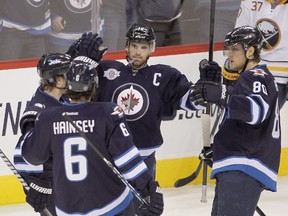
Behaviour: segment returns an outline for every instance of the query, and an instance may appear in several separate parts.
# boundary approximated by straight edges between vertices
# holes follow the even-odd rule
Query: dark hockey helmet
[[[96,86],[97,89],[98,85],[98,77],[96,68],[99,64],[97,62],[85,56],[79,56],[72,60],[72,61],[67,74],[67,81],[68,89],[69,91],[78,92],[92,92]]]
[[[47,53],[42,56],[38,62],[37,67],[37,72],[40,78],[41,78],[41,82],[46,84],[50,84],[54,85],[55,83],[55,78],[56,76],[65,75],[67,72],[71,61],[71,57],[70,56],[66,54],[54,53]]]
[[[256,52],[259,54],[260,54],[262,45],[262,38],[261,34],[257,28],[250,26],[243,26],[235,28],[233,31],[232,31],[227,34],[224,41],[224,45],[227,46],[225,47],[237,44],[242,44],[244,51],[246,52],[249,47],[251,46],[255,47]]]
[[[128,46],[131,41],[136,42],[141,42],[145,41],[149,43],[150,45],[151,52],[154,52],[156,44],[156,37],[153,28],[150,27],[145,25],[137,24],[133,24],[129,29],[126,34],[126,46]]]

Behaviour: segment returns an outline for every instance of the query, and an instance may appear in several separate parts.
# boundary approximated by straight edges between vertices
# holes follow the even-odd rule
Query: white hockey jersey
[[[259,0],[257,1],[247,0],[241,2],[241,5],[235,27],[246,25],[254,26],[258,28],[261,33],[263,37],[263,48],[261,54],[262,64],[266,64],[278,83],[283,83],[283,84],[288,82],[288,39],[287,41],[288,33],[288,29],[287,25],[288,17],[288,0],[283,0],[277,5],[275,9],[271,8],[271,0]]]

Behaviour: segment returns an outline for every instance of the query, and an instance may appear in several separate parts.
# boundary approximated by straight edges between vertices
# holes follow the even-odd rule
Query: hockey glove
[[[26,202],[31,205],[34,209],[35,212],[41,212],[45,208],[48,198],[48,196],[52,194],[52,189],[51,182],[46,180],[44,180],[31,176],[30,176],[28,180],[28,181],[30,188],[30,189],[27,194],[26,198]]]
[[[205,160],[208,166],[212,167],[213,163],[213,150],[212,145],[213,145],[212,143],[210,147],[204,147],[199,155],[199,159],[201,160]]]
[[[91,32],[87,32],[89,33],[83,33],[79,44],[78,55],[81,56],[85,56],[90,58],[94,60],[99,63],[103,56],[106,52],[108,48],[104,47],[100,47],[100,46],[103,42],[102,38],[98,36],[98,33],[94,34]]]
[[[79,39],[78,39],[71,45],[66,53],[67,54],[71,56],[72,58],[72,59],[78,56],[79,46],[81,39],[80,37]]]
[[[200,81],[208,81],[217,82],[221,82],[221,68],[217,63],[213,61],[209,62],[208,61],[207,59],[204,59],[200,61],[199,65],[200,77]]]
[[[33,109],[35,110],[29,110],[23,113],[23,115],[20,120],[20,129],[22,134],[25,134],[30,128],[34,127],[35,121],[38,115],[40,110],[38,109],[39,110]]]
[[[197,105],[203,103],[203,101],[207,101],[207,102],[216,104],[216,105],[224,107],[228,107],[230,103],[231,99],[231,96],[233,88],[231,86],[227,86],[223,84],[214,82],[205,82],[198,81],[194,87],[194,94],[195,102],[194,100],[195,105]]]
[[[162,214],[163,212],[164,207],[163,194],[160,192],[160,188],[158,182],[152,180],[149,184],[147,190],[148,188],[148,196],[145,196],[146,193],[142,194],[145,198],[145,199],[149,204],[149,206],[140,206],[140,215],[154,216],[158,216]]]

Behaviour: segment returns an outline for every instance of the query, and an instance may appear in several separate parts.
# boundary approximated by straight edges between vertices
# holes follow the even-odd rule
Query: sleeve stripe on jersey
[[[182,108],[184,110],[188,111],[195,110],[193,111],[198,110],[202,110],[206,108],[200,104],[201,105],[195,105],[194,102],[193,102],[189,100],[189,96],[192,91],[193,90],[190,90],[181,98],[180,103],[180,108]]]
[[[138,177],[139,176],[148,169],[146,165],[142,160],[139,164],[138,162],[138,164],[128,171],[127,172],[123,172],[123,176],[128,180],[132,180]]]
[[[135,158],[141,154],[139,153],[138,149],[134,146],[132,147],[127,151],[121,155],[116,158],[114,159],[116,160],[114,160],[117,167],[120,168],[124,166]]]
[[[15,163],[15,167],[18,172],[37,173],[42,173],[43,171],[43,165],[37,165],[39,166],[30,165],[25,163],[19,164],[21,163]]]
[[[250,100],[251,112],[251,121],[246,123],[253,125],[254,125],[264,121],[267,117],[268,112],[269,110],[269,106],[260,95],[251,95],[250,97],[246,97]]]

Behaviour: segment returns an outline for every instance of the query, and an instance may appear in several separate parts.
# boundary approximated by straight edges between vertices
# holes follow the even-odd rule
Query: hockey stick
[[[29,191],[30,189],[29,185],[26,182],[21,176],[12,163],[1,149],[0,150],[0,156],[3,160],[5,163],[13,173],[18,179],[21,183],[25,189],[25,190]],[[53,216],[47,208],[45,207],[42,212],[43,213],[48,216]]]
[[[201,168],[203,164],[203,159],[200,154],[199,156],[200,162],[195,172],[194,172],[190,175],[184,178],[178,180],[174,183],[174,187],[180,187],[184,186],[189,183],[196,179],[200,172]],[[213,138],[214,134],[221,119],[222,113],[223,115],[222,109],[218,107],[216,120],[215,121],[210,135],[210,139]],[[211,127],[204,123],[208,122],[206,118],[203,125],[202,123],[202,127],[203,139],[204,141],[204,137],[209,137],[209,131],[207,130]],[[206,142],[207,144],[207,138],[205,138]],[[204,119],[206,117],[205,115]],[[204,129],[205,128],[206,128],[208,129]],[[208,135],[207,133],[208,131]]]
[[[77,131],[80,135],[81,137],[85,139],[87,143],[92,149],[105,163],[117,176],[130,190],[141,203],[146,205],[149,206],[149,203],[144,199],[141,196],[134,188],[125,178],[109,160],[104,157],[104,156],[97,148],[93,143],[85,134],[73,121],[68,115],[68,114],[64,112],[62,115]]]
[[[181,187],[191,182],[195,179],[196,179],[200,172],[202,166],[203,160],[200,160],[200,162],[195,172],[193,172],[190,176],[180,179],[175,182],[174,187]]]
[[[266,215],[257,205],[256,207],[256,212],[261,216],[266,216]]]

